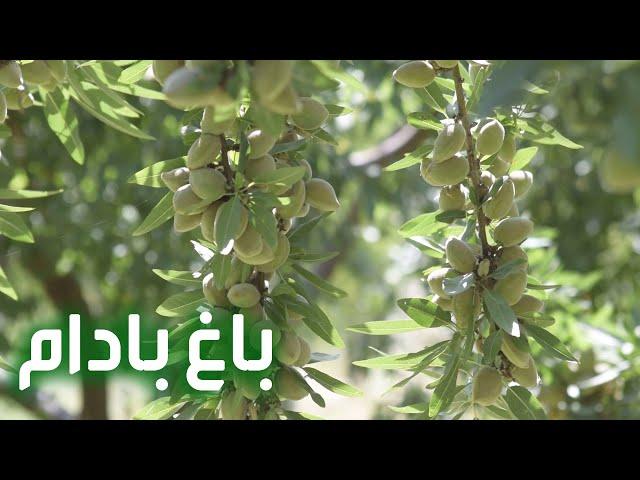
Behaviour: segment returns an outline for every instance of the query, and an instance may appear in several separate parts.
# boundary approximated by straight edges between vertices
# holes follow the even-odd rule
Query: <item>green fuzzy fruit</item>
[[[34,105],[34,100],[32,94],[22,90],[9,89],[11,90],[5,90],[4,92],[7,108],[9,110],[22,110],[30,107]]]
[[[489,259],[486,258],[479,262],[477,270],[477,273],[479,277],[485,277],[489,274],[490,270],[491,263]]]
[[[316,100],[308,97],[300,98],[301,109],[298,112],[292,115],[292,121],[298,128],[309,131],[315,130],[321,127],[326,121],[329,115],[328,111],[324,105]]]
[[[488,119],[480,125],[476,141],[476,148],[480,154],[488,156],[497,153],[501,148],[504,142],[505,132],[504,128],[498,120],[494,119]]]
[[[36,60],[22,65],[21,67],[23,79],[25,83],[39,85],[49,82],[52,77],[52,73],[43,60]]]
[[[507,247],[501,249],[497,262],[498,267],[512,261],[521,259],[525,261],[519,264],[519,268],[524,271],[527,271],[528,263],[528,257],[525,251],[518,245]]]
[[[427,278],[427,281],[433,293],[444,299],[448,299],[451,297],[443,291],[443,282],[445,278],[450,278],[457,275],[453,269],[447,267],[443,267],[435,270],[430,273]]]
[[[200,169],[194,169],[190,171],[189,182],[194,193],[199,197],[211,203],[219,199],[225,194],[226,184],[226,178],[220,171],[210,168],[202,168]]]
[[[474,252],[467,243],[455,237],[452,237],[447,240],[445,248],[447,261],[453,269],[460,273],[470,273],[474,271],[476,264],[476,260]]]
[[[494,291],[502,296],[508,305],[515,305],[522,297],[526,289],[527,281],[527,273],[521,270],[514,270],[505,277],[498,280],[494,286]]]
[[[304,203],[299,212],[295,215],[296,218],[300,218],[305,217],[307,216],[309,212],[311,207],[310,206],[308,203]]]
[[[247,401],[239,390],[235,390],[224,396],[220,404],[220,411],[223,420],[244,420],[246,417],[248,405]]]
[[[176,169],[175,169],[161,173],[161,180],[171,191],[175,192],[181,187],[189,183],[189,178],[190,170],[186,167],[181,167]]]
[[[439,306],[442,310],[450,312],[454,311],[453,310],[453,300],[450,298],[444,298],[437,295],[435,295],[432,300],[435,304]]]
[[[487,217],[494,220],[502,218],[507,215],[513,204],[515,195],[515,191],[514,182],[508,179],[498,188],[498,191],[486,202],[482,206],[483,211]]]
[[[483,170],[480,176],[480,177],[483,184],[487,189],[490,189],[496,179],[493,173],[487,170]]]
[[[294,114],[300,111],[302,107],[301,102],[297,94],[291,85],[288,85],[274,98],[268,101],[262,101],[262,103],[268,110],[283,115],[289,115]]]
[[[537,298],[533,296],[528,294],[524,294],[517,303],[515,303],[512,307],[513,312],[518,316],[523,315],[529,313],[537,312],[541,311],[544,306],[543,302]]]
[[[313,178],[306,182],[306,203],[323,212],[332,212],[337,210],[340,206],[334,189],[330,183],[320,178]]]
[[[215,112],[215,107],[209,106],[204,109],[202,118],[200,124],[202,133],[213,135],[221,135],[230,130],[234,123],[236,118],[233,114],[226,116],[221,119],[216,119]]]
[[[194,215],[198,213],[202,213],[210,203],[200,198],[194,193],[190,184],[188,184],[179,188],[174,194],[173,201],[173,205],[175,212],[185,215]]]
[[[225,279],[224,288],[228,290],[232,286],[242,282],[242,278],[241,280],[244,264],[235,256],[231,259],[229,270],[227,274]]]
[[[471,288],[453,297],[452,302],[453,311],[458,328],[464,331],[468,326],[470,321],[475,322],[479,316],[481,311],[481,303],[480,298],[476,293],[475,288]]]
[[[258,60],[254,62],[252,73],[252,85],[253,89],[257,94],[259,99],[263,101],[269,101],[274,99],[289,85],[292,75],[294,61],[290,60]]]
[[[260,300],[261,296],[259,291],[253,284],[245,283],[241,283],[235,285],[228,290],[227,295],[228,300],[236,307],[245,308],[250,308],[256,305]]]
[[[297,360],[295,361],[294,366],[303,367],[308,363],[311,358],[311,351],[309,343],[302,338],[298,338],[300,345],[300,353]]]
[[[243,315],[245,325],[245,329],[249,329],[258,323],[265,319],[265,315],[263,307],[259,303],[253,307],[249,308],[241,308],[238,313]]]
[[[277,205],[276,210],[280,217],[287,219],[295,217],[303,206],[305,202],[306,194],[306,186],[304,181],[300,180],[293,185],[292,189],[285,194],[290,198],[290,203],[286,205]]]
[[[530,356],[529,352],[521,350],[517,347],[515,342],[510,335],[503,335],[502,343],[501,348],[502,353],[507,357],[507,359],[517,367],[522,368],[526,368],[529,366],[529,362]]]
[[[67,65],[65,60],[46,60],[45,63],[47,67],[50,71],[53,78],[58,82],[62,82],[66,79],[67,73]]]
[[[276,164],[274,159],[270,154],[266,154],[262,156],[254,159],[248,159],[247,164],[245,168],[244,174],[248,179],[252,180],[256,178],[261,175],[272,172],[276,170]]]
[[[447,69],[451,69],[457,66],[459,61],[457,60],[434,60],[434,61],[440,68]]]
[[[393,72],[393,79],[403,85],[412,88],[423,88],[429,85],[436,78],[435,70],[429,62],[425,61],[412,61],[402,65]]]
[[[191,215],[184,215],[179,213],[175,213],[174,218],[174,230],[177,232],[182,233],[190,231],[200,226],[201,222],[202,213]]]
[[[214,135],[203,134],[192,144],[188,152],[186,166],[191,170],[202,168],[214,162],[216,158],[220,153],[221,149],[221,142],[219,137]]]
[[[218,76],[201,70],[192,70],[185,67],[181,67],[170,74],[164,83],[163,92],[166,96],[169,104],[177,108],[184,108],[214,106],[228,106],[233,102],[233,98],[228,95],[224,89],[218,86],[219,80]]]
[[[507,174],[512,165],[508,162],[504,161],[497,157],[495,157],[493,162],[488,170],[493,174],[498,177],[500,177]]]
[[[240,373],[238,372],[234,374],[233,378],[236,389],[241,393],[243,397],[249,400],[254,401],[259,397],[262,392],[259,379],[245,373]]]
[[[303,315],[288,308],[287,307],[286,312],[287,323],[291,329],[295,330],[303,324]]]
[[[514,202],[509,210],[506,215],[506,217],[516,217],[520,215],[518,207],[516,203]]]
[[[272,334],[272,345],[275,346],[279,344],[282,338],[282,332],[272,321],[267,319],[268,320],[263,320],[256,323],[251,327],[249,334],[249,342],[252,347],[257,350],[261,350],[261,346],[262,330],[271,330]]]
[[[453,185],[451,186],[446,186],[440,191],[439,200],[439,209],[443,211],[452,211],[463,210],[466,203],[466,197],[460,185]]]
[[[305,159],[299,159],[298,162],[299,166],[301,166],[305,168],[306,172],[304,178],[305,182],[311,179],[313,175],[312,167],[311,166],[309,162]]]
[[[16,61],[10,61],[5,64],[0,66],[0,85],[3,85],[9,88],[18,88],[23,82],[23,78],[20,66]]]
[[[515,381],[523,387],[528,388],[533,388],[537,386],[538,382],[538,374],[535,362],[529,354],[529,362],[526,368],[514,367],[511,371],[513,377]]]
[[[273,351],[276,359],[283,364],[288,365],[293,365],[300,356],[301,350],[300,341],[295,333],[288,332],[284,332],[279,342]]]
[[[300,400],[309,394],[304,386],[304,380],[298,372],[290,368],[283,368],[279,369],[274,378],[274,386],[276,394],[282,399],[293,400]]]
[[[7,117],[7,110],[8,112],[6,99],[3,93],[0,90],[0,124],[4,123]]]
[[[275,252],[267,243],[263,241],[261,250],[259,254],[252,256],[246,256],[242,255],[239,251],[236,251],[237,256],[246,264],[254,266],[266,264],[274,260],[275,256]]]
[[[280,232],[278,237],[278,241],[274,252],[274,256],[273,260],[267,263],[256,266],[256,270],[263,273],[270,273],[274,272],[284,264],[288,258],[290,253],[290,244],[288,239],[284,233]]]
[[[528,219],[521,217],[510,217],[502,220],[496,225],[493,236],[494,240],[506,247],[517,245],[524,241],[533,231],[533,223]]]
[[[224,289],[216,289],[215,286],[214,277],[212,273],[208,273],[203,279],[203,293],[205,298],[209,304],[213,306],[224,307],[228,307],[231,305],[228,300]]]
[[[234,244],[234,249],[241,255],[245,257],[250,257],[258,255],[262,251],[263,245],[263,239],[259,233],[252,225],[248,224],[241,236],[237,238]]]
[[[185,63],[184,60],[153,60],[152,65],[152,70],[155,78],[162,86],[168,77],[175,71],[183,67]]]
[[[533,176],[531,172],[525,171],[514,171],[509,174],[510,179],[513,181],[515,188],[515,198],[520,198],[524,196],[528,192],[532,185],[533,181]]]
[[[242,236],[248,224],[248,213],[245,207],[241,205],[240,209],[240,213],[239,224],[236,231],[235,235],[234,240]],[[220,223],[220,218],[222,213],[222,209],[218,209],[214,223],[214,238],[218,237],[216,231],[219,227]]]
[[[441,186],[457,184],[465,180],[469,172],[469,164],[467,160],[464,156],[455,156],[443,162],[438,163],[422,161],[421,168],[421,175],[426,182],[433,186]]]
[[[203,211],[201,221],[201,232],[203,237],[207,240],[211,242],[215,242],[214,231],[215,220],[217,212],[220,207],[224,202],[218,201],[209,206]]]
[[[435,141],[433,151],[433,162],[438,163],[444,162],[452,157],[463,148],[466,138],[466,133],[463,125],[459,122],[448,122],[439,133]]]
[[[487,366],[483,366],[477,372],[473,380],[472,395],[473,402],[485,406],[493,405],[498,399],[502,391],[502,378],[500,374],[496,369]]]
[[[256,129],[251,131],[247,136],[250,148],[249,155],[249,159],[256,159],[265,155],[273,148],[277,140],[277,136],[272,135],[263,130]]]
[[[220,65],[224,67],[227,62],[223,60],[185,60],[185,64],[186,68],[193,70],[210,70],[214,69]]]
[[[614,150],[607,153],[601,162],[599,170],[600,183],[607,192],[622,194],[634,191],[640,184],[640,161],[629,157],[618,151]]]
[[[511,134],[507,134],[504,139],[503,145],[498,153],[498,158],[503,161],[508,163],[512,163],[516,153],[517,149],[515,137]]]

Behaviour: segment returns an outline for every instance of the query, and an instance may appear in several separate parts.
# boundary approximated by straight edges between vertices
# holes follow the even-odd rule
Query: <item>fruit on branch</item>
[[[506,215],[506,217],[516,217],[520,215],[518,207],[516,203],[514,202],[513,202],[510,209],[509,210]]]
[[[279,369],[274,378],[274,387],[277,395],[282,399],[295,400],[300,400],[308,395],[308,391],[304,388],[304,381],[298,372],[291,368],[285,367]]]
[[[455,237],[452,237],[447,240],[445,248],[447,260],[453,269],[461,273],[470,273],[474,271],[476,263],[476,258],[474,253],[470,246],[465,242]]]
[[[515,191],[514,182],[510,179],[506,179],[490,199],[482,205],[483,211],[488,218],[493,219],[500,219],[507,215],[513,204],[515,196]]]
[[[184,60],[153,60],[152,65],[152,69],[155,79],[163,86],[168,77],[175,71],[184,66],[185,63]]]
[[[541,311],[544,305],[542,301],[537,298],[533,296],[528,294],[524,294],[516,304],[512,305],[512,309],[515,314],[519,316],[524,314],[537,312]]]
[[[438,163],[448,160],[461,150],[464,145],[466,137],[466,133],[463,125],[459,122],[450,121],[444,125],[444,127],[439,133],[435,141],[433,151],[433,162]]]
[[[252,86],[261,101],[270,101],[279,96],[289,84],[292,78],[293,66],[294,62],[289,60],[258,60],[254,62],[252,74]]]
[[[440,68],[447,69],[451,69],[457,66],[459,61],[457,60],[433,60]]]
[[[239,391],[244,398],[254,401],[259,397],[262,392],[260,386],[258,379],[245,373],[241,372],[236,372],[233,377],[233,381],[236,387],[237,391]]]
[[[498,267],[502,266],[509,262],[517,260],[522,260],[524,261],[517,266],[526,273],[528,265],[528,257],[525,251],[518,245],[513,245],[515,246],[505,247],[500,250],[499,255],[497,262]]]
[[[466,330],[470,322],[475,322],[481,313],[481,300],[474,287],[473,287],[465,291],[454,296],[452,302],[453,311],[458,328],[464,331]]]
[[[466,196],[462,189],[461,185],[456,185],[446,186],[440,191],[439,200],[439,209],[443,211],[454,211],[463,210],[467,201]]]
[[[280,232],[278,236],[278,239],[276,247],[274,251],[274,258],[270,262],[256,266],[257,271],[265,273],[273,273],[285,263],[289,256],[290,252],[290,244],[288,238],[284,233]]]
[[[242,420],[246,418],[248,405],[247,401],[239,390],[235,390],[229,392],[224,395],[220,404],[220,411],[223,420]]]
[[[511,167],[510,163],[500,159],[499,157],[495,157],[490,167],[489,166],[489,171],[497,177],[502,177],[500,176],[506,175]]]
[[[0,84],[12,89],[17,88],[23,83],[23,78],[21,68],[17,62],[12,60],[7,63],[0,65]]]
[[[302,367],[306,365],[310,361],[311,357],[311,349],[309,343],[302,338],[298,337],[299,342],[300,346],[300,353],[297,360],[295,361],[294,366]]]
[[[435,294],[444,299],[448,299],[451,297],[444,292],[443,286],[443,282],[445,278],[450,278],[456,276],[456,272],[452,268],[444,267],[435,270],[430,273],[427,278],[427,281],[431,289]]]
[[[538,382],[538,374],[535,362],[531,355],[528,355],[528,363],[527,367],[523,368],[518,367],[514,366],[511,371],[513,378],[517,383],[526,388],[533,388],[537,386]]]
[[[528,192],[532,185],[533,181],[533,176],[531,172],[525,171],[514,171],[509,174],[509,178],[513,181],[515,188],[515,198],[520,198],[524,196]]]
[[[22,110],[30,107],[34,105],[34,99],[31,93],[24,90],[8,89],[10,90],[4,90],[4,92],[7,108],[9,110]]]
[[[477,275],[480,277],[485,277],[490,273],[491,263],[491,262],[487,257],[479,262],[477,270]]]
[[[261,175],[272,172],[276,170],[276,164],[274,159],[270,154],[266,154],[262,156],[254,159],[248,159],[247,164],[245,168],[244,174],[248,179],[253,180]]]
[[[412,61],[402,65],[392,73],[394,80],[403,85],[412,88],[423,88],[432,83],[436,75],[433,66],[427,61]]]
[[[503,278],[499,279],[494,286],[494,291],[502,296],[509,305],[515,305],[522,297],[526,288],[527,282],[527,273],[521,270],[513,271]]]
[[[432,301],[442,309],[449,312],[453,311],[453,302],[451,298],[444,298],[437,295],[435,295]]]
[[[291,115],[300,111],[302,107],[299,97],[291,85],[289,85],[283,89],[281,93],[271,100],[267,101],[263,101],[263,105],[270,110],[281,115]]]
[[[6,99],[3,93],[0,90],[0,124],[4,123],[7,117],[7,110],[8,112]]]
[[[511,134],[506,134],[501,148],[497,155],[499,159],[510,164],[512,163],[516,153],[517,147],[515,137]]]
[[[502,389],[502,378],[499,372],[495,368],[484,366],[479,369],[474,378],[472,389],[472,398],[473,402],[483,406],[488,406],[494,404],[500,396]]]
[[[524,241],[533,231],[533,222],[523,217],[510,217],[502,220],[496,225],[493,236],[496,241],[506,247],[517,245]]]
[[[432,161],[422,160],[421,167],[421,175],[426,182],[433,186],[438,186],[453,185],[461,182],[465,180],[469,172],[469,164],[467,158],[461,155],[456,155],[444,161],[445,162],[436,163]]]
[[[502,124],[497,119],[486,119],[478,125],[478,132],[476,142],[476,149],[480,154],[488,156],[495,154],[500,150],[503,144],[505,135],[505,130]]]
[[[67,64],[65,60],[44,60],[45,64],[50,71],[53,78],[57,82],[62,82],[66,79],[67,73]]]
[[[494,175],[491,171],[487,170],[483,170],[480,176],[481,181],[486,188],[490,189],[496,179]]]
[[[226,180],[224,175],[219,171],[214,168],[203,168],[190,170],[189,181],[193,191],[197,196],[210,203],[214,202],[219,199],[225,194]]]
[[[303,130],[312,131],[321,127],[326,121],[329,115],[329,112],[323,104],[311,98],[306,97],[304,98],[300,98],[300,110],[296,113],[292,114],[291,119],[294,125]]]
[[[250,146],[249,157],[251,159],[256,159],[265,155],[272,149],[276,142],[277,138],[274,136],[263,130],[255,129],[246,136]]]
[[[234,244],[234,248],[236,252],[245,257],[250,257],[258,255],[262,251],[263,245],[263,240],[258,231],[249,223],[242,235],[237,238]]]
[[[215,240],[214,232],[215,220],[218,210],[223,203],[219,201],[214,203],[210,205],[202,212],[201,223],[201,232],[204,238],[210,242],[214,242]]]
[[[175,213],[174,218],[174,230],[180,233],[187,232],[199,227],[201,223],[202,213],[198,214],[190,215],[184,215],[179,213]]]
[[[258,351],[261,347],[261,343],[262,331],[266,330],[270,330],[272,333],[272,345],[275,346],[279,344],[282,338],[282,333],[280,329],[270,320],[262,320],[253,325],[250,330],[249,335],[249,342],[252,347]]]
[[[289,198],[290,202],[286,205],[278,205],[276,208],[277,213],[283,218],[292,218],[296,216],[305,203],[306,193],[306,186],[304,180],[298,180],[289,191],[285,193],[285,196]]]
[[[181,67],[170,74],[165,80],[162,92],[166,95],[168,103],[177,108],[184,108],[214,106],[225,107],[232,103],[233,99],[224,89],[219,86],[219,77],[209,72]]]
[[[190,170],[202,168],[214,162],[216,158],[221,152],[221,142],[219,137],[214,135],[203,134],[192,144],[188,152],[186,165]]]
[[[530,356],[529,352],[519,349],[515,342],[511,336],[504,334],[502,340],[501,351],[507,358],[507,359],[517,367],[522,368],[526,368],[529,366],[529,362]]]
[[[202,119],[200,123],[202,134],[221,135],[231,129],[235,121],[235,115],[226,115],[221,118],[216,118],[215,107],[209,106],[204,108]]]
[[[306,196],[306,202],[311,206],[323,212],[332,212],[337,210],[340,205],[333,187],[329,182],[319,178],[312,178],[306,182],[305,186]]]
[[[284,332],[279,342],[275,348],[274,351],[275,358],[280,362],[286,365],[293,365],[300,356],[301,348],[299,340],[296,334],[291,332]]]
[[[181,167],[165,172],[161,172],[161,180],[171,191],[175,192],[181,187],[189,183],[190,170],[186,167]]]
[[[25,63],[21,65],[23,79],[25,83],[39,85],[45,84],[51,80],[52,76],[51,70],[48,67],[44,60],[35,60],[29,63]]]
[[[247,283],[242,283],[232,286],[227,293],[227,298],[234,306],[242,308],[250,308],[256,305],[260,300],[261,296],[259,291],[253,284]]]
[[[224,289],[219,289],[215,288],[215,283],[213,273],[208,273],[203,279],[203,293],[208,303],[213,306],[226,307],[231,306],[231,304],[228,300]]]
[[[240,219],[235,233],[234,240],[242,236],[248,224],[248,213],[245,207],[241,205],[240,208]],[[220,219],[223,211],[222,208],[218,209],[214,223],[214,238],[219,238],[218,229],[226,227]],[[222,248],[224,246],[219,246]]]
[[[188,184],[181,187],[174,193],[173,200],[173,205],[175,212],[185,215],[192,215],[203,212],[207,207],[209,203],[199,197],[194,193],[191,185]]]

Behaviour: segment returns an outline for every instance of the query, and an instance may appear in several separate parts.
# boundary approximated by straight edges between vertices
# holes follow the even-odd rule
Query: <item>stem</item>
[[[473,138],[470,129],[470,124],[467,110],[462,78],[459,69],[459,65],[453,69],[453,77],[455,85],[456,97],[458,105],[458,118],[461,122],[465,130],[467,157],[470,167],[469,177],[475,189],[478,202],[481,202],[487,192],[486,186],[482,182],[479,158],[475,156]],[[481,205],[477,205],[476,211],[478,222],[478,234],[481,242],[483,257],[487,257],[490,249],[487,239],[486,228],[489,222],[482,209]]]

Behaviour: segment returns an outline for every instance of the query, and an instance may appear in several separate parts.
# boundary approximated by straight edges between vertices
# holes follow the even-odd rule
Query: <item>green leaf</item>
[[[336,298],[341,298],[346,296],[347,294],[345,291],[335,286],[308,270],[297,264],[293,264],[292,267],[296,272],[312,284],[319,289],[332,296]]]
[[[288,420],[323,420],[323,418],[309,413],[302,412],[298,412],[287,410],[283,410],[282,413]]]
[[[291,186],[303,178],[306,173],[306,169],[303,167],[284,167],[276,170],[258,175],[254,180],[257,184],[280,186]]]
[[[501,295],[490,290],[485,289],[483,292],[484,303],[491,320],[508,334],[514,337],[520,337],[520,327],[514,312]]]
[[[6,295],[14,300],[18,300],[18,296],[15,290],[10,283],[4,271],[0,265],[0,293]],[[2,359],[0,357],[0,364]]]
[[[162,420],[170,418],[184,406],[188,402],[184,401],[178,403],[172,404],[170,397],[162,397],[149,403],[133,416],[133,420]]]
[[[538,150],[538,147],[528,147],[517,151],[512,162],[511,171],[521,170],[527,165],[529,164],[536,154]]]
[[[533,394],[523,387],[519,386],[508,387],[505,397],[507,403],[511,411],[517,419],[524,420],[544,420],[547,418],[543,407]]]
[[[170,219],[174,216],[173,201],[173,192],[170,191],[158,202],[145,219],[135,230],[132,235],[135,236],[139,236],[155,229]]]
[[[191,315],[195,313],[198,306],[204,303],[204,298],[201,290],[197,290],[190,292],[185,292],[174,295],[165,300],[161,305],[157,307],[156,312],[160,315],[168,317],[176,317],[180,316]]]
[[[432,151],[433,147],[432,145],[424,145],[415,150],[415,151],[405,155],[402,159],[397,161],[383,169],[385,172],[395,171],[408,168],[412,166],[421,162],[423,158],[427,155]]]
[[[184,156],[168,160],[157,162],[135,173],[128,179],[128,183],[131,183],[156,188],[166,188],[166,185],[161,181],[161,173],[185,166],[186,156]]]
[[[419,129],[423,129],[439,131],[445,128],[443,124],[433,119],[433,113],[416,112],[408,114],[407,119],[408,123],[414,127]]]
[[[153,61],[149,60],[141,60],[128,67],[122,71],[118,80],[121,83],[126,84],[130,84],[135,83],[141,79],[142,79],[145,73]]]
[[[521,258],[519,259],[512,260],[502,265],[489,275],[492,279],[493,278],[497,280],[505,278],[513,272],[519,269],[521,264],[525,263],[527,261]]]
[[[20,216],[15,213],[0,211],[0,233],[16,241],[27,243],[34,243],[34,238],[28,227],[20,217]]]
[[[339,395],[347,397],[355,397],[362,396],[362,392],[356,388],[336,379],[325,373],[310,367],[306,367],[302,369],[313,379],[330,391]]]
[[[369,92],[366,86],[356,78],[343,70],[338,66],[337,68],[331,61],[323,60],[312,60],[311,62],[315,65],[320,72],[329,78],[337,80],[344,83],[368,96]]]
[[[202,274],[199,272],[183,271],[169,270],[153,269],[152,271],[159,277],[168,282],[173,284],[191,287],[202,285]]]
[[[243,207],[239,197],[235,196],[232,200],[225,203],[220,207],[216,221],[215,238],[216,243],[221,251],[225,251],[228,247],[229,242],[235,238],[240,232],[241,225],[240,221]]]
[[[0,211],[16,213],[22,213],[31,211],[35,210],[34,208],[30,207],[20,207],[0,204]]]
[[[449,404],[453,398],[456,387],[458,372],[461,362],[459,344],[460,337],[456,336],[450,342],[448,350],[450,354],[445,371],[431,397],[429,404],[429,417],[433,418]]]
[[[290,254],[289,259],[296,261],[310,263],[314,263],[325,262],[334,258],[341,254],[338,252],[296,252]]]
[[[404,414],[423,414],[427,412],[429,407],[429,403],[423,402],[425,403],[418,403],[399,407],[393,406],[389,406],[388,408],[397,413]]]
[[[453,296],[457,295],[466,291],[475,285],[475,278],[474,273],[469,273],[464,275],[458,276],[451,278],[445,278],[442,283],[444,292],[448,294]]]
[[[369,335],[389,335],[401,333],[405,333],[414,331],[424,329],[422,325],[412,320],[388,320],[384,321],[379,321],[367,322],[351,326],[346,329],[349,331]]]
[[[354,365],[366,368],[393,370],[409,370],[418,369],[417,373],[425,369],[447,349],[449,341],[442,341],[428,347],[420,351],[406,354],[386,355],[352,362]]]
[[[316,227],[319,222],[330,215],[332,212],[327,212],[322,214],[311,219],[307,220],[293,228],[288,235],[290,242],[294,242],[307,234]]]
[[[16,190],[0,189],[0,199],[4,200],[11,199],[31,199],[44,198],[59,194],[64,190],[61,189],[53,191],[45,191],[23,190]]]
[[[327,131],[321,128],[316,130],[311,133],[312,137],[334,146],[337,146],[338,144],[337,140]]]
[[[271,248],[275,248],[277,246],[278,238],[278,229],[277,222],[271,211],[272,207],[267,202],[260,202],[258,197],[247,206],[250,213],[249,218],[249,223],[253,226],[263,239]]]
[[[288,297],[283,297],[288,308],[297,313],[303,316],[303,321],[307,327],[326,342],[340,348],[344,348],[345,345],[337,330],[323,311],[315,305],[310,304],[306,304],[299,300]]]
[[[0,357],[0,369],[4,370],[11,373],[18,373],[17,369],[10,364],[1,356]]]
[[[483,363],[487,365],[493,364],[495,357],[500,350],[502,345],[502,339],[503,331],[499,329],[492,333],[484,340],[483,349]]]
[[[41,93],[44,99],[44,113],[48,124],[50,128],[59,139],[74,161],[81,165],[84,163],[85,155],[84,147],[79,135],[78,120],[74,113],[70,107],[68,92],[59,89],[47,93],[41,90]]]
[[[214,276],[214,285],[216,289],[221,290],[224,288],[225,282],[231,270],[231,265],[232,255],[216,255],[213,259],[211,267],[212,267],[212,272]]]
[[[527,122],[523,121],[518,122],[519,126],[524,126],[524,132],[522,137],[533,142],[546,145],[557,145],[572,149],[582,149],[582,146],[568,139],[561,134],[552,126],[544,121],[538,120],[539,121],[533,120]]]
[[[419,298],[404,298],[397,301],[398,306],[411,318],[421,325],[426,328],[437,327],[445,325],[451,326],[450,314],[443,310],[435,304],[425,299]]]
[[[578,361],[562,343],[558,338],[543,328],[528,323],[524,328],[529,335],[537,341],[546,353],[554,357],[559,359],[578,363]]]
[[[299,150],[305,147],[307,143],[306,139],[302,139],[291,142],[277,144],[271,149],[269,153],[273,155],[280,153]]]
[[[325,107],[331,116],[341,116],[346,115],[353,112],[353,110],[347,107],[338,105],[328,104],[324,104]]]
[[[423,214],[408,221],[400,227],[399,232],[402,237],[423,236],[428,236],[446,227],[447,225],[439,221],[438,216],[444,212],[438,211]]]

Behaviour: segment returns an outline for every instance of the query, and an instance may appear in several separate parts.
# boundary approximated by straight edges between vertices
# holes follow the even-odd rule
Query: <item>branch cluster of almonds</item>
[[[467,241],[454,237],[448,239],[445,246],[447,265],[432,271],[428,276],[427,281],[434,295],[433,301],[444,310],[452,312],[459,330],[466,331],[470,321],[474,323],[474,332],[478,337],[477,347],[498,327],[487,320],[482,293],[487,290],[499,295],[511,308],[520,321],[544,308],[543,303],[537,298],[526,293],[527,283],[527,255],[520,245],[533,232],[533,222],[520,215],[516,201],[524,196],[532,186],[533,176],[529,171],[510,171],[516,151],[515,137],[495,118],[482,118],[467,130],[464,119],[459,114],[457,118],[445,119],[436,139],[431,153],[421,161],[421,176],[430,185],[442,188],[439,198],[439,207],[442,212],[462,211],[476,215],[476,234]],[[504,377],[528,388],[537,386],[537,370],[533,359],[514,336],[503,335],[501,354],[496,356],[493,365],[483,366],[475,374],[472,395],[475,402],[484,406],[494,404],[501,395]],[[457,60],[435,60],[431,61],[411,61],[399,67],[393,74],[394,79],[401,84],[413,88],[426,88],[439,74],[462,68]],[[446,293],[444,279],[473,274],[474,286],[456,294]],[[486,227],[490,228],[494,243],[483,245],[480,233]],[[470,191],[475,191],[476,200],[470,201]],[[492,275],[500,269],[504,274]],[[478,68],[474,63],[469,68]]]

